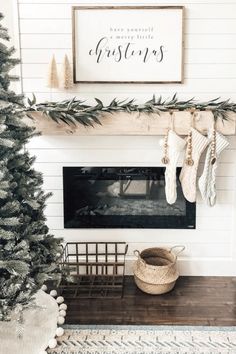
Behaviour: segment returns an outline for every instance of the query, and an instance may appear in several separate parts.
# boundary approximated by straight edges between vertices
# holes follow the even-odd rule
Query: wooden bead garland
[[[167,132],[167,133],[164,138],[164,155],[161,161],[164,165],[167,165],[169,163],[168,150],[168,138],[169,128]]]
[[[214,165],[216,161],[216,130],[214,125],[214,127],[212,136],[211,147],[211,164]]]
[[[189,166],[193,166],[194,165],[194,161],[192,157],[192,131],[190,128],[187,138],[187,143],[186,154],[187,156],[185,160],[185,164]],[[195,125],[194,124],[195,114],[195,110],[192,109],[191,112],[191,126]]]
[[[187,141],[187,146],[186,150],[187,156],[185,160],[185,164],[189,166],[193,166],[194,162],[192,158],[192,131],[190,130],[188,134]]]
[[[164,155],[162,159],[161,158],[161,162],[165,165],[167,165],[169,163],[168,148],[168,140],[169,132],[170,128],[168,128],[167,132],[164,138]],[[174,124],[173,115],[174,111],[172,110],[169,111],[170,115],[170,125],[172,130],[174,131]]]

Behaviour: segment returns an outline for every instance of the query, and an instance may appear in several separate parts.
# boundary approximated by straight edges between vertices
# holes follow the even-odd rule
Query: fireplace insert
[[[177,170],[177,192],[178,196],[176,202],[170,206],[166,201],[165,194],[164,167],[63,167],[64,216],[64,228],[150,228],[195,229],[196,225],[196,203],[190,203],[184,198],[178,178],[180,171],[179,167]]]

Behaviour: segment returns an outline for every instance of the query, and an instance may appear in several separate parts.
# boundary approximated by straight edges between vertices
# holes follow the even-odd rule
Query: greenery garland
[[[37,111],[41,112],[59,124],[64,123],[70,126],[76,126],[80,124],[84,126],[93,126],[97,124],[101,124],[100,118],[104,112],[112,113],[117,112],[125,112],[129,113],[133,112],[146,113],[155,113],[159,115],[163,112],[172,110],[185,111],[193,109],[204,111],[208,110],[212,111],[215,120],[219,119],[228,120],[228,113],[232,112],[236,113],[236,104],[229,100],[221,101],[219,97],[206,102],[201,103],[197,102],[192,98],[186,101],[179,101],[176,93],[174,96],[170,99],[164,100],[161,96],[157,98],[153,94],[153,98],[143,104],[135,104],[135,99],[120,101],[114,98],[109,105],[104,105],[100,99],[95,98],[96,104],[95,106],[86,105],[84,101],[74,98],[71,100],[66,100],[59,102],[48,102],[36,104],[36,99],[34,95],[32,100],[28,99],[28,108],[27,106],[28,116],[32,117],[28,111]]]

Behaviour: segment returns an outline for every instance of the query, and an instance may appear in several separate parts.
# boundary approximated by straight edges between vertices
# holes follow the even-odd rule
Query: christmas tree
[[[8,31],[0,23],[0,320],[10,320],[10,312],[17,306],[23,307],[31,303],[33,296],[46,280],[60,277],[58,262],[61,251],[60,241],[49,234],[49,230],[45,223],[46,219],[44,215],[45,202],[49,195],[44,193],[41,188],[43,180],[41,174],[35,171],[32,167],[34,160],[25,149],[25,145],[34,134],[34,129],[24,124],[24,107],[23,96],[15,93],[9,89],[11,81],[17,79],[8,72],[20,61],[12,57],[15,48],[9,48],[2,42],[9,40]],[[0,14],[0,22],[4,16]]]

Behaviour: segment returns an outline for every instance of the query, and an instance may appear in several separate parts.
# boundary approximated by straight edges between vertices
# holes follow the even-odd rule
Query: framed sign
[[[74,82],[95,83],[183,83],[183,6],[139,6],[135,7],[125,6],[123,7],[117,6],[97,7],[72,7],[73,23],[73,68]]]

